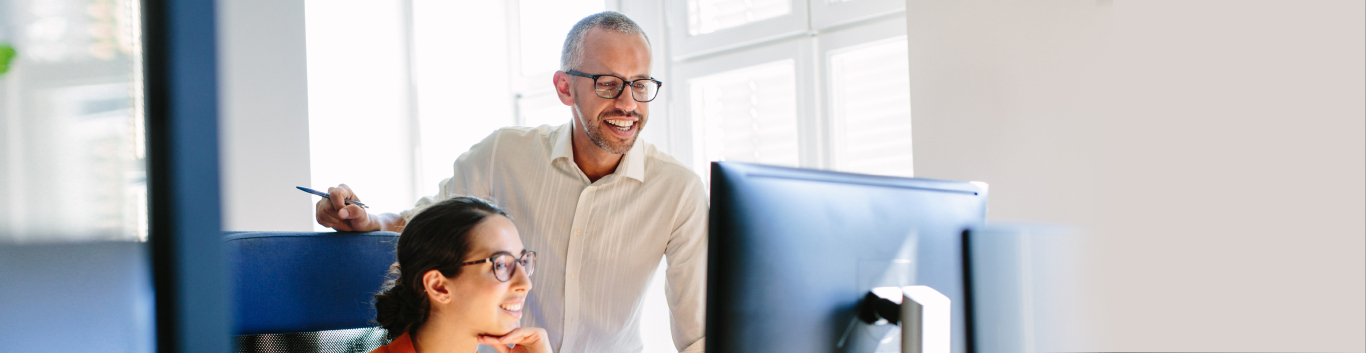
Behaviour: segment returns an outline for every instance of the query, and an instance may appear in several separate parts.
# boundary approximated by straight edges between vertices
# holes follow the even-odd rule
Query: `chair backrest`
[[[380,289],[390,265],[394,262],[398,234],[390,232],[351,233],[251,232],[228,233],[225,237],[235,291],[235,335],[275,334],[365,328],[374,326],[373,295]]]

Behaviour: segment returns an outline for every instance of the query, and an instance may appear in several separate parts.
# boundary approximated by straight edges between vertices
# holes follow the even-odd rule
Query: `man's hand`
[[[326,227],[332,228],[338,231],[376,231],[381,230],[381,224],[372,219],[363,207],[353,204],[346,204],[345,199],[360,201],[359,197],[344,183],[335,187],[330,187],[327,191],[330,197],[319,201],[316,205],[316,211],[315,216],[318,223]]]
[[[549,344],[548,335],[546,331],[542,328],[528,327],[517,328],[502,336],[488,336],[482,335],[478,337],[478,343],[491,346],[501,353],[553,353]],[[508,344],[516,345],[509,349]]]

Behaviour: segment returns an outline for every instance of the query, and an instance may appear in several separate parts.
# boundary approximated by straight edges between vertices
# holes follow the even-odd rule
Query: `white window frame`
[[[689,34],[687,0],[666,0],[667,14],[682,14],[673,16],[665,15],[670,32],[669,38],[673,56],[672,59],[676,61],[772,41],[786,37],[799,36],[808,32],[808,8],[805,0],[789,0],[791,10],[788,14],[694,36]]]
[[[811,12],[811,27],[815,30],[828,30],[841,25],[852,24],[863,21],[889,15],[901,14],[904,21],[905,0],[851,0],[843,2],[831,2],[827,0],[809,0]],[[902,22],[902,28],[906,24]]]

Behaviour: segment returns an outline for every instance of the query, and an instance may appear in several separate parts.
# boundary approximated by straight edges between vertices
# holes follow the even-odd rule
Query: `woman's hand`
[[[549,344],[547,332],[543,328],[527,327],[517,328],[502,336],[479,336],[478,341],[481,344],[492,346],[501,353],[553,353]],[[516,345],[509,349],[508,344]]]

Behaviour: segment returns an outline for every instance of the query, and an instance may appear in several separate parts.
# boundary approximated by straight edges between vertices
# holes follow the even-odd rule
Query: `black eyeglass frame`
[[[657,86],[654,96],[646,100],[641,100],[632,93],[632,99],[638,102],[644,103],[653,101],[657,97],[660,90],[662,90],[663,82],[652,77],[648,78],[633,80],[628,80],[619,76],[609,74],[593,75],[574,70],[566,70],[562,72],[570,75],[588,78],[593,80],[595,87],[594,91],[597,93],[596,82],[600,77],[609,76],[614,77],[620,80],[624,83],[615,94],[609,97],[597,94],[600,97],[606,99],[617,99],[624,91],[627,86],[634,86],[636,82],[643,81],[653,81]]]
[[[527,256],[530,255],[533,261],[537,256],[535,251],[522,250],[521,256],[516,257],[515,264],[512,270],[508,273],[508,278],[498,278],[497,271],[492,265],[489,270],[494,273],[496,279],[497,279],[501,282],[507,282],[515,275],[518,265],[526,269],[528,263]],[[488,258],[462,263],[460,265],[461,267],[471,265],[479,264],[487,262],[493,262],[494,259],[505,255],[510,256],[514,255],[510,252],[504,251],[498,251]],[[527,271],[527,276],[531,276],[534,272],[534,267]]]

